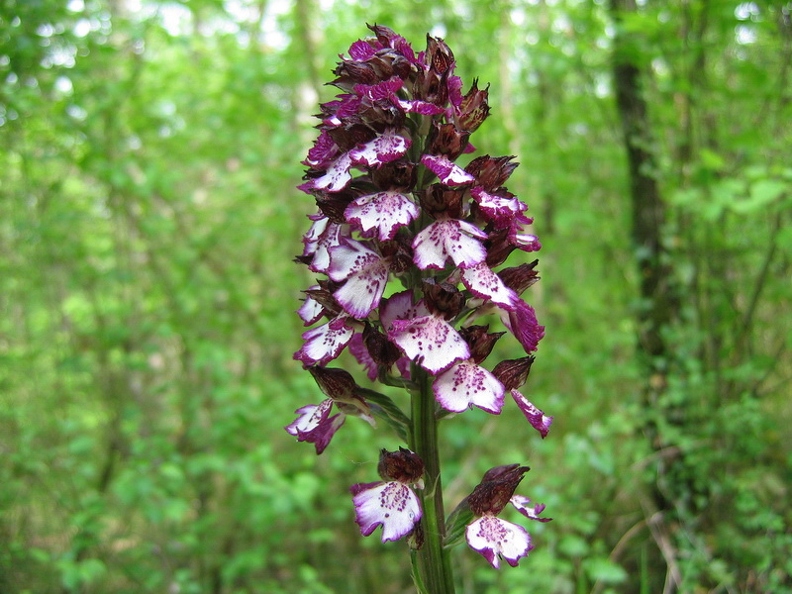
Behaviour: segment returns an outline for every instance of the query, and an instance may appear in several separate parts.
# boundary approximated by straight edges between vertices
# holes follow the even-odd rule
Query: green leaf
[[[446,520],[446,534],[443,547],[448,548],[456,546],[463,540],[465,529],[474,519],[474,515],[470,509],[466,497],[451,513]]]

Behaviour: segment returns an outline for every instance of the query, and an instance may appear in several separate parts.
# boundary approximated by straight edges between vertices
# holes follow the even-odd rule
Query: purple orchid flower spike
[[[545,330],[523,294],[538,280],[536,261],[505,266],[508,259],[541,249],[525,204],[504,186],[517,166],[513,156],[458,159],[476,150],[469,139],[489,115],[488,89],[474,80],[466,93],[452,51],[443,40],[428,36],[425,51],[415,51],[405,39],[385,26],[372,25],[373,36],[354,42],[333,72],[338,95],[320,106],[318,135],[304,162],[306,169],[301,188],[316,204],[297,262],[306,266],[314,278],[297,312],[305,328],[294,358],[312,373],[326,400],[297,409],[297,418],[284,429],[322,454],[348,415],[391,429],[410,447],[380,454],[380,481],[351,486],[356,521],[365,537],[382,527],[382,542],[406,538],[413,550],[414,574],[420,590],[446,594],[454,590],[444,533],[454,532],[452,545],[464,538],[497,569],[501,559],[514,566],[533,547],[528,531],[497,516],[509,501],[526,517],[539,521],[543,507],[513,493],[527,468],[514,465],[493,468],[447,522],[443,515],[437,424],[474,407],[498,416],[509,394],[532,427],[545,437],[553,420],[521,393]],[[526,353],[524,358],[487,363],[499,338],[510,334]],[[379,384],[407,391],[405,402],[374,389]],[[486,315],[503,324],[504,332],[490,332]],[[358,363],[362,385],[342,365]]]

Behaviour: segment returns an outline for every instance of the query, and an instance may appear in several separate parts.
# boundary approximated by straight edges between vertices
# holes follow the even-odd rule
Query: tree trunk
[[[656,176],[656,165],[647,107],[641,88],[642,71],[638,54],[634,48],[629,48],[629,41],[619,27],[622,15],[636,10],[635,0],[611,0],[610,9],[618,30],[614,39],[613,72],[616,99],[628,161],[630,198],[632,217],[631,234],[639,277],[640,304],[637,313],[637,351],[646,377],[643,406],[647,414],[644,428],[653,448],[659,450],[664,447],[655,420],[660,408],[660,400],[666,388],[669,358],[669,349],[663,332],[676,317],[678,306],[674,295],[670,259],[664,248],[662,235],[666,214],[666,208]],[[655,504],[661,512],[673,510],[673,504],[659,487],[655,486],[652,493]]]

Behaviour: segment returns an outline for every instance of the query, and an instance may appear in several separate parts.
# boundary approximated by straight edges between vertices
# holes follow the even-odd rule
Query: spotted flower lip
[[[471,407],[476,406],[492,414],[500,414],[503,405],[505,388],[490,372],[471,361],[462,361],[455,364],[447,370],[438,375],[433,382],[433,391],[438,402],[447,410],[459,413],[464,411]]]
[[[319,326],[306,331],[302,336],[306,343],[295,353],[294,358],[307,366],[318,364],[323,365],[336,358],[351,340],[354,333],[354,329],[347,316],[339,316]]]
[[[453,219],[436,220],[417,234],[413,243],[415,265],[422,270],[431,269],[442,269],[448,259],[461,268],[469,268],[481,263],[486,259],[486,250],[479,240],[486,239],[487,235],[473,224],[463,220]]]
[[[406,355],[432,374],[445,370],[458,360],[469,358],[470,354],[468,345],[455,329],[445,320],[438,316],[430,314],[409,319],[393,321],[387,337],[401,348]]]
[[[493,516],[488,515],[477,519],[466,528],[466,539],[470,547],[478,552],[497,570],[500,566],[500,558],[504,559],[513,567],[517,566],[520,558],[527,556],[533,547],[529,533],[522,527]]]
[[[333,281],[345,283],[333,294],[338,302],[351,317],[364,320],[372,310],[378,306],[386,285],[389,274],[388,262],[375,251],[363,243],[355,240],[346,240],[330,249],[331,263],[327,273]]]
[[[437,176],[442,183],[451,186],[467,185],[475,182],[475,177],[454,163],[444,155],[424,155],[421,160],[424,165]]]
[[[382,526],[382,542],[397,540],[409,534],[421,519],[423,514],[418,497],[410,487],[397,481],[366,483],[353,485],[350,489],[353,496],[355,511],[356,522],[359,526],[363,536],[370,536],[378,526]]]
[[[420,502],[412,487],[423,488],[424,462],[413,452],[402,447],[398,451],[390,452],[382,449],[378,469],[385,481],[356,484],[350,488],[355,509],[356,521],[364,536],[370,536],[378,526],[382,526],[382,542],[397,540],[411,533],[423,516]]]
[[[344,213],[349,222],[359,225],[363,232],[372,232],[381,241],[392,240],[400,228],[407,225],[417,217],[419,213],[417,206],[409,197],[399,191],[383,191],[362,196],[352,201]]]
[[[330,413],[333,403],[333,399],[327,399],[318,405],[306,405],[294,411],[298,416],[292,423],[284,428],[288,433],[298,438],[299,441],[314,443],[317,455],[323,452],[336,432],[343,424],[346,416],[340,413],[330,417]]]

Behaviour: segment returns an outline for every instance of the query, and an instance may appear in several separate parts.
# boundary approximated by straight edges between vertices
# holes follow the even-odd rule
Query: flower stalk
[[[417,365],[412,365],[412,372],[420,388],[411,393],[413,437],[411,448],[424,461],[425,469],[424,479],[426,487],[420,496],[424,512],[423,536],[424,540],[423,546],[413,557],[413,571],[421,576],[421,582],[429,593],[444,594],[454,594],[454,585],[450,562],[449,551],[444,548],[445,528],[445,520],[438,440],[438,425],[435,400],[431,390],[431,377]]]
[[[313,197],[317,206],[297,260],[317,276],[298,311],[306,327],[303,346],[293,356],[311,373],[326,399],[300,408],[285,431],[323,452],[349,416],[391,428],[409,448],[380,452],[379,481],[350,486],[356,522],[365,537],[380,529],[382,542],[407,539],[418,592],[447,594],[455,592],[449,549],[463,539],[497,569],[502,558],[514,567],[534,546],[526,529],[497,517],[509,502],[528,519],[541,521],[542,505],[528,506],[529,499],[513,493],[528,468],[517,464],[492,468],[464,501],[446,518],[439,450],[439,424],[473,407],[498,415],[508,393],[534,429],[544,438],[553,420],[519,391],[526,380],[545,329],[538,324],[533,308],[520,297],[538,279],[535,262],[502,267],[513,252],[532,252],[540,249],[524,204],[503,186],[517,165],[510,157],[478,156],[462,167],[456,160],[476,150],[468,140],[488,115],[487,89],[479,89],[476,80],[464,94],[452,52],[443,40],[427,37],[427,50],[416,53],[405,39],[386,27],[371,26],[374,37],[354,42],[336,69],[333,83],[342,93],[321,106],[319,134],[304,163],[308,167],[300,189]],[[346,349],[355,357],[370,383],[401,389],[408,397],[399,399],[362,384],[348,370],[330,366]],[[496,342],[508,332],[520,343],[528,356],[485,366]],[[487,317],[498,318],[506,331],[491,332]]]

